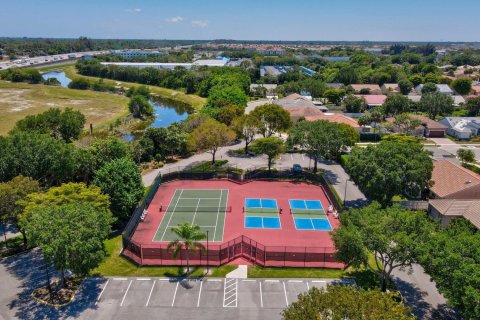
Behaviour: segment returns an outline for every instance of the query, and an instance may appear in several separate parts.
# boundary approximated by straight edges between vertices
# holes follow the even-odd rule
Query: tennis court
[[[199,225],[204,233],[208,233],[209,241],[218,242],[222,242],[223,238],[226,213],[232,210],[227,206],[228,194],[228,189],[176,189],[174,194],[167,206],[160,206],[160,211],[164,211],[165,213],[157,230],[153,239],[154,242],[171,241],[178,238],[171,230],[171,228],[187,222],[193,224]]]
[[[295,199],[293,200],[289,200],[290,210],[292,214],[294,219],[295,227],[298,230],[309,230],[324,231],[328,231],[333,230],[326,215],[320,200],[303,200]]]
[[[245,200],[245,228],[254,229],[281,229],[280,219],[278,215],[278,208],[276,199],[247,198]]]

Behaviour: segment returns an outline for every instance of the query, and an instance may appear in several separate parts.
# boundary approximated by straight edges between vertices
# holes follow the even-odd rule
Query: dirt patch
[[[51,291],[47,288],[38,288],[32,293],[32,297],[38,301],[53,306],[59,307],[64,306],[68,304],[74,300],[75,294],[81,285],[82,279],[68,279],[64,287],[61,287],[60,283],[56,282],[51,284]]]

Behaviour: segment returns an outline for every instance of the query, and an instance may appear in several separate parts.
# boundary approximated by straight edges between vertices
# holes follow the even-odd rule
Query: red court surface
[[[229,189],[227,205],[233,208],[226,215],[223,242],[210,242],[210,259],[209,264],[218,264],[231,263],[240,258],[245,258],[255,264],[274,266],[313,266],[339,268],[344,266],[334,260],[334,245],[328,231],[308,230],[296,230],[293,217],[290,213],[289,199],[320,200],[325,209],[332,205],[328,199],[323,187],[303,182],[277,181],[253,181],[242,184],[227,180],[176,180],[161,184],[148,209],[148,214],[145,220],[139,224],[132,238],[133,249],[127,249],[125,255],[142,264],[175,264],[172,260],[160,262],[157,256],[162,255],[161,248],[165,248],[166,243],[156,242],[152,240],[165,213],[160,211],[160,206],[169,203],[176,189]],[[283,209],[280,215],[281,229],[248,229],[244,227],[245,223],[243,209],[246,198],[268,198],[277,200],[278,207]],[[338,227],[339,221],[328,214],[328,219],[333,229]],[[219,260],[213,257],[213,247],[218,247]],[[205,264],[201,257],[197,264]]]

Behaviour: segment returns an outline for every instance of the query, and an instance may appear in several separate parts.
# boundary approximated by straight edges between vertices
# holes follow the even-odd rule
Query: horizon
[[[102,1],[86,0],[81,3],[66,3],[60,0],[22,0],[3,4],[0,19],[1,37],[18,38],[76,38],[83,36],[94,39],[169,40],[198,40],[239,39],[235,41],[289,41],[377,42],[479,42],[476,30],[476,14],[480,9],[480,3],[469,0],[459,0],[454,3],[442,3],[432,0],[419,1],[406,0],[402,3],[374,0],[367,3],[348,0],[337,3],[310,0],[293,4],[288,0],[268,1],[258,3],[252,0],[245,0],[240,3],[227,3],[216,0],[207,0],[200,3],[190,0],[185,0],[180,3],[160,2],[151,0],[120,1],[106,0]]]

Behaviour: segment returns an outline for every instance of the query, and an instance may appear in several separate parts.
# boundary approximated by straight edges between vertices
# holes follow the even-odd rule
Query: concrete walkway
[[[238,268],[232,271],[226,275],[226,278],[232,278],[245,279],[249,276],[247,276],[248,272],[248,266],[246,265],[239,265]]]

